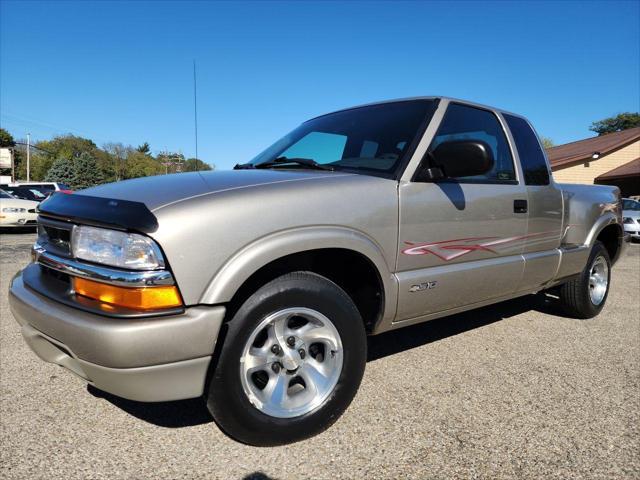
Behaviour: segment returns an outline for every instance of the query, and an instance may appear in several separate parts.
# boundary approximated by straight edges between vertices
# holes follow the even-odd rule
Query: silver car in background
[[[623,201],[623,224],[625,233],[628,233],[633,241],[640,241],[640,201],[626,198]]]
[[[26,200],[18,198],[5,191],[0,188],[0,227],[12,228],[30,226],[35,227],[37,223],[37,216],[36,209],[38,205],[37,201]]]

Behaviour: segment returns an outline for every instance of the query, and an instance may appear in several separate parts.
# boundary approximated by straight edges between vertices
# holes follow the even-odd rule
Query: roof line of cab
[[[414,101],[421,100],[444,100],[450,102],[460,103],[475,107],[498,112],[502,114],[506,114],[522,118],[528,121],[523,115],[506,110],[491,106],[453,97],[439,96],[417,96],[415,97],[409,97],[385,100],[381,101],[371,102],[337,110],[313,117],[305,121],[304,123],[319,118],[336,113],[343,112],[376,105],[381,105],[391,103]]]

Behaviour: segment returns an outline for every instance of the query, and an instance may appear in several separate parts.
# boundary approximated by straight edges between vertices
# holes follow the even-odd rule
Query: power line
[[[31,148],[36,149],[51,155],[54,155],[54,153],[36,146],[35,145],[23,142],[13,142],[17,145],[22,145],[27,146]]]
[[[2,113],[0,116],[10,120],[9,123],[18,123],[24,125],[29,125],[44,128],[51,131],[55,134],[72,134],[78,136],[90,137],[96,140],[104,143],[108,143],[108,141],[100,137],[96,137],[88,132],[76,129],[68,128],[64,126],[55,125],[33,117],[29,117],[21,116],[9,113]],[[4,123],[8,123],[5,119]]]

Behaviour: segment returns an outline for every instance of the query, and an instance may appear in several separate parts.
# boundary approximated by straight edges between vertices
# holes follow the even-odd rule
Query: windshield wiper
[[[255,169],[255,168],[254,164],[248,163],[241,164],[237,163],[233,168],[233,170],[251,169]]]
[[[278,157],[270,161],[265,162],[254,165],[254,168],[268,168],[281,165],[288,163],[293,163],[314,169],[330,171],[334,171],[334,167],[327,165],[323,165],[316,162],[315,160],[307,158],[290,158],[282,156],[283,157]]]

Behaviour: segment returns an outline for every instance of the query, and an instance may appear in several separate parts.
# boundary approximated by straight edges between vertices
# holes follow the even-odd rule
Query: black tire
[[[258,446],[275,446],[299,441],[322,432],[334,423],[348,407],[357,392],[363,375],[366,362],[366,335],[360,314],[350,297],[337,285],[324,277],[310,272],[294,272],[279,277],[260,288],[242,304],[228,324],[228,329],[218,355],[216,364],[212,366],[206,398],[208,408],[220,428],[231,437],[243,443]],[[243,389],[240,373],[240,360],[245,345],[262,320],[274,312],[290,307],[304,307],[316,310],[330,319],[340,335],[343,349],[342,369],[335,387],[322,404],[307,413],[293,418],[280,418],[264,414],[250,402]]]
[[[597,241],[593,247],[586,265],[582,272],[575,278],[567,282],[560,286],[559,297],[561,306],[566,314],[571,317],[581,319],[588,319],[597,316],[603,308],[606,302],[609,293],[611,272],[611,263],[609,255],[606,249],[602,243]],[[607,281],[606,292],[600,303],[596,304],[591,300],[589,279],[592,267],[599,257],[604,258],[607,266]]]

